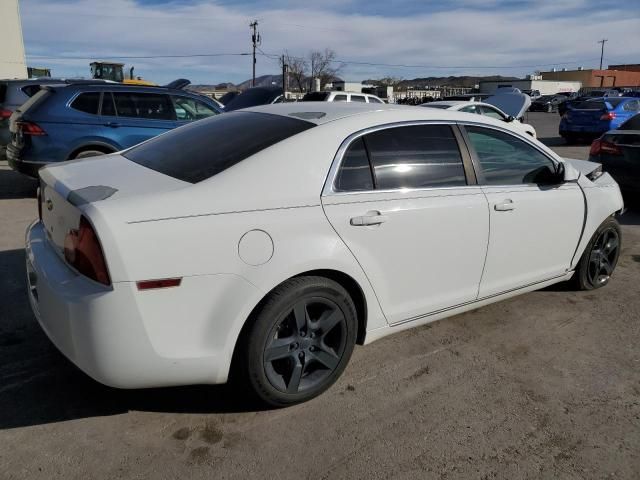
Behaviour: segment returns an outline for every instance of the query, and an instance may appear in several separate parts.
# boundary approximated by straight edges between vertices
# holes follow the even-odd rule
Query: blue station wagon
[[[10,124],[11,140],[6,153],[9,164],[13,169],[31,176],[36,176],[39,168],[50,163],[105,154],[123,150],[164,132],[190,122],[215,115],[221,112],[214,102],[206,97],[180,89],[112,84],[87,84],[43,88],[12,114]]]
[[[640,99],[628,97],[603,97],[583,100],[569,105],[561,120],[559,127],[559,134],[569,142],[579,137],[589,137],[593,138],[599,136],[605,132],[618,128],[620,125],[640,111]]]

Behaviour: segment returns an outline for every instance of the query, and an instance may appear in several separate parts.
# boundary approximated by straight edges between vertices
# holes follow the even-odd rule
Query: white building
[[[486,93],[490,94],[495,92],[498,87],[513,87],[522,90],[538,90],[541,95],[548,95],[563,92],[578,92],[582,86],[582,83],[578,81],[564,81],[542,80],[540,76],[530,75],[528,79],[522,80],[492,81],[481,81],[479,84],[480,93]]]
[[[18,0],[0,0],[0,78],[27,78],[27,71],[19,10]]]

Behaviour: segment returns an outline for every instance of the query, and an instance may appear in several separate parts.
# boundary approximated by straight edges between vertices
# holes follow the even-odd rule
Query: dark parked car
[[[282,87],[256,87],[250,88],[241,93],[225,104],[225,112],[233,111],[239,109],[282,102]]]
[[[589,137],[594,138],[610,130],[617,128],[628,119],[640,112],[640,99],[627,97],[600,97],[573,103],[567,109],[561,120],[559,127],[559,134],[569,142],[579,138]]]
[[[567,101],[568,97],[561,95],[544,95],[532,101],[528,111],[535,111],[552,112],[557,111],[560,104]]]
[[[106,83],[100,84],[91,83],[63,86],[45,86],[12,114],[10,122],[11,142],[7,148],[7,158],[12,169],[35,177],[39,168],[50,163],[111,153],[125,149],[157,135],[192,121],[218,114],[222,111],[207,97],[179,89]]]
[[[637,201],[640,196],[640,113],[625,122],[617,129],[606,132],[592,143],[590,153],[589,160],[602,164],[603,170],[609,172],[617,182],[627,199],[633,199]]]

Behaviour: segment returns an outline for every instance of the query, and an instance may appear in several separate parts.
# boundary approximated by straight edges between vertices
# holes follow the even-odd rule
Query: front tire
[[[608,284],[611,276],[617,264],[620,252],[621,242],[621,231],[618,222],[613,218],[609,217],[597,229],[587,246],[578,264],[573,280],[575,287],[580,290],[591,290],[603,287]]]
[[[345,369],[355,346],[357,330],[357,315],[354,303],[345,289],[335,281],[322,277],[309,276],[290,279],[275,289],[266,299],[243,338],[244,345],[241,354],[241,377],[259,400],[271,406],[282,407],[306,401],[322,393],[336,381]]]

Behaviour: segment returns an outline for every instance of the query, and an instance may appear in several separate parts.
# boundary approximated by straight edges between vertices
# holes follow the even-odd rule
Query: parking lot
[[[281,410],[256,410],[224,385],[126,391],[101,386],[79,371],[52,346],[30,312],[25,287],[23,232],[36,215],[35,182],[11,171],[3,160],[0,164],[0,394],[0,479],[168,478],[360,478],[493,479],[540,478],[569,479],[638,478],[640,471],[640,295],[640,212],[631,210],[622,217],[623,247],[616,273],[607,287],[593,292],[574,292],[560,286],[534,292],[387,338],[357,349],[344,375],[328,392],[310,402]],[[557,136],[558,114],[528,113],[528,120],[537,130],[539,138],[565,157],[587,159],[589,146],[566,146]]]

